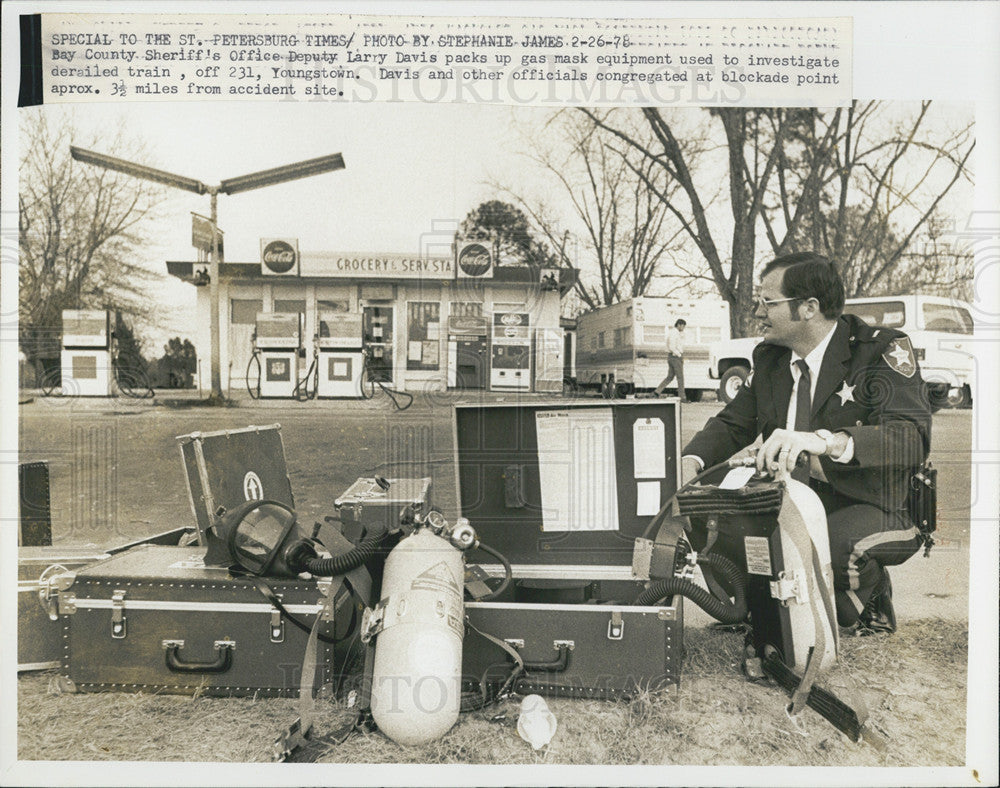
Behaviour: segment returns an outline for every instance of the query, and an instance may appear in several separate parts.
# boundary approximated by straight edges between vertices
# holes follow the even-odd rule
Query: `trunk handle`
[[[182,673],[223,673],[229,670],[232,665],[235,642],[230,640],[222,640],[214,642],[214,649],[219,653],[213,661],[197,662],[182,661],[178,652],[184,647],[184,640],[164,640],[161,645],[165,651],[165,662],[168,669],[173,672]]]

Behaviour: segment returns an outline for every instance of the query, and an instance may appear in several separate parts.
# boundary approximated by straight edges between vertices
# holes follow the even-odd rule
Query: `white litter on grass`
[[[549,709],[543,697],[534,694],[526,696],[522,701],[520,713],[517,724],[517,733],[537,751],[548,744],[554,736],[557,726],[557,722],[554,715]]]

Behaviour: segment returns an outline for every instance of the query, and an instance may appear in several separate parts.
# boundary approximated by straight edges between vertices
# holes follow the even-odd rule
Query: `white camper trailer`
[[[666,338],[668,330],[682,317],[686,322],[684,363],[685,387],[689,399],[698,400],[704,390],[715,391],[719,384],[709,376],[708,345],[730,338],[729,308],[725,301],[706,299],[675,299],[645,296],[596,309],[577,317],[575,386],[584,389],[598,389],[608,397],[653,390],[668,373]]]

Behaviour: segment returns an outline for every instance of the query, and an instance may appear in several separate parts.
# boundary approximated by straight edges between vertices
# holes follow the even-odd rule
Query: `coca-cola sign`
[[[297,247],[288,241],[281,239],[273,239],[262,243],[261,257],[264,268],[264,273],[281,274],[287,274],[296,268],[298,260]]]
[[[458,268],[460,276],[469,277],[483,277],[490,272],[492,265],[492,256],[488,247],[482,243],[470,242],[460,248],[458,255]]]

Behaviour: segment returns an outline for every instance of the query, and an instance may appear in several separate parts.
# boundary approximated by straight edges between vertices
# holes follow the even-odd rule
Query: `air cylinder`
[[[463,602],[464,561],[462,553],[446,539],[420,528],[402,540],[386,558],[382,588],[382,626],[376,637],[371,702],[372,715],[380,730],[397,743],[405,745],[425,744],[444,735],[457,721],[460,709],[463,624],[464,609]]]

